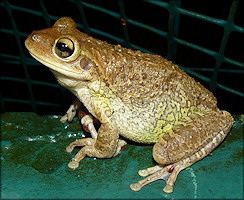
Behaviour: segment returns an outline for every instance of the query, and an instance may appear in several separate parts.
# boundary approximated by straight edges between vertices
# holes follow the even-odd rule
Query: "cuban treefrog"
[[[226,136],[233,124],[233,118],[228,112],[219,110],[216,105],[217,101],[213,94],[188,75],[176,65],[158,55],[153,55],[136,51],[95,39],[79,31],[75,23],[71,18],[63,17],[58,20],[51,28],[35,31],[26,39],[25,44],[31,55],[37,60],[50,68],[60,84],[71,91],[79,100],[77,105],[81,102],[95,118],[99,120],[101,125],[97,133],[94,128],[93,138],[86,138],[75,141],[66,148],[67,152],[71,152],[75,146],[84,146],[69,164],[69,168],[77,168],[81,160],[86,156],[100,158],[109,158],[118,154],[118,149],[121,145],[119,135],[136,142],[154,144],[153,151],[153,158],[159,164],[154,167],[138,171],[140,176],[150,176],[130,186],[133,191],[138,191],[145,185],[159,179],[167,179],[164,191],[168,193],[172,192],[177,175],[182,170],[208,155]]]

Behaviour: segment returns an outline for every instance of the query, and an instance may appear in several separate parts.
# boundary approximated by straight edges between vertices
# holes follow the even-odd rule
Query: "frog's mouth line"
[[[36,56],[30,52],[29,52],[31,56],[39,62],[51,69],[60,73],[66,76],[74,78],[79,79],[83,78],[85,76],[81,73],[77,73],[70,71],[57,67],[51,63]]]

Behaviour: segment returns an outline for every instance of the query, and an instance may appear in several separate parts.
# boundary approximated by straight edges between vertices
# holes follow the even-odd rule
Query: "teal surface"
[[[65,148],[69,143],[79,138],[85,137],[85,133],[81,132],[81,127],[77,119],[71,124],[67,123],[63,124],[59,122],[60,116],[39,116],[33,113],[6,113],[1,115],[1,198],[41,199],[54,198],[78,199],[101,198],[129,198],[144,199],[148,198],[173,199],[184,199],[188,198],[192,199],[215,198],[221,199],[225,198],[238,199],[243,199],[243,116],[235,116],[235,123],[231,132],[223,143],[209,156],[183,171],[179,174],[172,194],[167,194],[162,191],[165,183],[162,179],[142,188],[139,192],[134,192],[130,190],[129,185],[136,182],[142,178],[136,173],[140,169],[150,167],[155,164],[152,157],[152,146],[133,144],[128,144],[118,157],[110,159],[96,159],[87,157],[83,159],[78,169],[72,170],[67,167],[67,164],[79,149],[75,149],[71,154],[66,153]]]

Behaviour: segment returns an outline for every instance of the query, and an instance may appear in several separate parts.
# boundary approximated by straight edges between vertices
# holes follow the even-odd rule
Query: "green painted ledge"
[[[65,148],[68,144],[76,139],[81,138],[85,136],[77,119],[71,124],[67,123],[63,124],[59,122],[60,116],[39,116],[33,113],[5,113],[1,115],[1,199],[60,199],[85,199],[94,198],[126,199],[130,198],[143,199],[204,199],[243,199],[243,116],[235,116],[235,123],[231,132],[223,143],[209,156],[180,173],[178,177],[172,194],[167,194],[162,191],[165,183],[162,179],[142,188],[139,192],[134,192],[130,190],[129,185],[142,179],[137,173],[138,169],[146,168],[155,165],[152,156],[152,146],[133,144],[128,144],[118,157],[110,159],[103,159],[85,158],[81,163],[78,169],[72,170],[67,167],[67,164],[79,149],[75,149],[71,154],[66,153]]]

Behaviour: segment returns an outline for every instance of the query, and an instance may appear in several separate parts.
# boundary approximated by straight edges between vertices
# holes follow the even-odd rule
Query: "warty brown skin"
[[[25,44],[32,56],[50,69],[61,85],[69,89],[79,99],[72,108],[79,107],[80,101],[98,121],[102,124],[97,133],[89,118],[81,120],[83,124],[89,124],[90,129],[93,134],[93,138],[86,138],[75,141],[66,148],[67,152],[71,152],[75,146],[84,146],[69,164],[69,168],[77,168],[81,160],[86,156],[101,158],[109,158],[117,155],[119,147],[124,144],[119,135],[134,141],[144,143],[155,143],[153,150],[153,156],[159,166],[139,171],[140,176],[153,174],[148,178],[130,186],[132,190],[137,191],[148,183],[165,177],[171,167],[173,171],[167,182],[164,192],[172,192],[174,183],[179,172],[207,155],[222,141],[229,131],[233,123],[233,119],[227,111],[220,111],[217,107],[217,101],[213,94],[188,75],[176,65],[158,55],[153,55],[124,48],[119,45],[112,45],[100,40],[95,39],[78,30],[74,21],[67,17],[59,19],[51,28],[35,31],[27,38]],[[70,108],[66,115],[72,120],[73,112]]]

